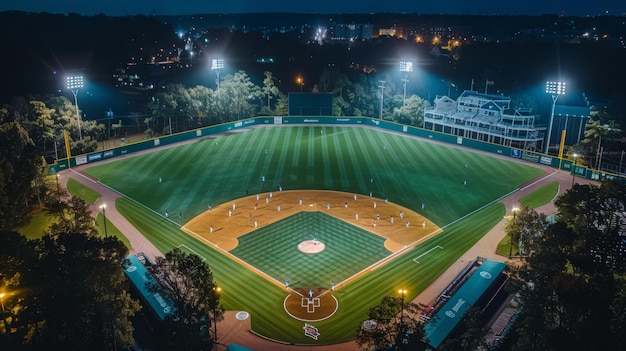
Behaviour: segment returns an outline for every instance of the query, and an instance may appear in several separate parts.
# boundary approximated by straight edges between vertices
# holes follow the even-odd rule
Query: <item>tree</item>
[[[585,155],[591,156],[588,158],[593,160],[594,158],[595,162],[590,162],[593,166],[595,163],[596,168],[600,168],[599,162],[601,153],[601,149],[602,137],[608,134],[608,128],[598,119],[592,119],[587,123],[585,127],[584,138],[581,144],[585,145]],[[591,155],[595,155],[592,159]]]
[[[624,249],[626,245],[622,239],[622,227],[625,222],[623,207],[626,200],[626,186],[613,181],[605,181],[599,185],[576,185],[555,201],[558,211],[557,221],[546,228],[542,235],[534,237],[531,243],[531,253],[525,260],[520,270],[520,276],[524,283],[520,292],[523,308],[513,334],[518,335],[510,349],[575,350],[618,349],[626,337],[626,330],[617,326],[624,326],[623,312],[617,312],[616,307],[624,305],[625,285],[621,276],[624,272]]]
[[[423,325],[418,318],[423,309],[422,307],[411,302],[407,303],[402,301],[402,297],[392,297],[386,296],[381,300],[380,304],[371,308],[368,313],[368,320],[365,325],[358,329],[356,339],[357,345],[365,350],[388,350],[395,345],[397,350],[422,350],[426,349],[425,336]]]
[[[80,234],[61,234],[55,237],[49,236],[30,241],[16,233],[1,233],[0,264],[3,268],[2,283],[10,291],[14,292],[15,298],[10,300],[12,327],[17,330],[12,336],[11,342],[20,350],[65,349],[111,350],[116,347],[123,349],[133,345],[133,329],[129,319],[140,307],[138,302],[130,297],[128,283],[123,272],[123,266],[128,250],[121,241],[113,237],[104,239]]]
[[[521,256],[530,254],[531,246],[534,239],[542,236],[547,226],[545,215],[537,212],[531,209],[524,208],[518,213],[514,214],[513,218],[505,224],[505,230],[510,238],[510,247],[509,258],[512,254],[512,249],[513,245],[517,245],[518,253]]]
[[[91,215],[91,211],[87,203],[79,197],[72,197],[69,202],[62,206],[60,211],[55,211],[51,213],[57,217],[56,222],[49,226],[48,233],[54,236],[65,233],[78,233],[90,235],[96,235],[97,231],[94,226],[94,221]]]
[[[43,179],[37,179],[42,176],[41,170],[44,166],[44,161],[26,130],[17,122],[0,123],[0,230],[15,230],[29,222],[31,207],[30,202],[38,193],[38,184],[44,184]]]
[[[223,308],[219,303],[219,296],[218,289],[209,266],[198,255],[188,254],[177,248],[165,254],[165,257],[157,257],[156,261],[152,268],[157,281],[147,285],[147,290],[172,298],[172,313],[166,317],[164,336],[164,341],[170,349],[183,350],[205,350],[213,347],[209,329],[211,322],[223,319]]]
[[[263,81],[263,86],[262,91],[267,97],[267,105],[265,106],[267,111],[271,111],[271,107],[270,100],[279,95],[279,91],[277,86],[275,84],[277,80],[270,71],[265,71],[264,74],[265,77]]]
[[[415,95],[411,95],[405,100],[404,104],[400,106],[393,109],[392,120],[398,123],[405,124],[413,126],[423,126],[423,120],[424,110],[429,104],[429,103]]]

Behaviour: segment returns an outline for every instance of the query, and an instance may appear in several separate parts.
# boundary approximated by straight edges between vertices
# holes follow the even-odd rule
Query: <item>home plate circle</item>
[[[298,244],[298,248],[301,252],[308,253],[318,253],[324,250],[326,245],[318,240],[314,239],[315,240],[309,240],[301,242]]]

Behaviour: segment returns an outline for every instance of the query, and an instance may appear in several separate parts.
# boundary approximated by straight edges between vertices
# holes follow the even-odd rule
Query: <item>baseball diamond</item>
[[[401,288],[408,290],[407,299],[419,294],[503,217],[505,210],[497,201],[527,182],[545,173],[542,169],[508,159],[369,128],[336,126],[305,126],[267,127],[263,126],[217,137],[219,143],[207,139],[86,168],[85,173],[122,195],[115,207],[163,253],[180,246],[205,258],[223,292],[221,301],[226,309],[249,312],[253,332],[268,338],[289,343],[321,345],[353,340],[355,331],[367,318],[367,310]],[[302,253],[298,246],[304,242],[323,244],[325,248],[316,253]],[[320,331],[317,339],[308,338],[303,331],[304,321]]]

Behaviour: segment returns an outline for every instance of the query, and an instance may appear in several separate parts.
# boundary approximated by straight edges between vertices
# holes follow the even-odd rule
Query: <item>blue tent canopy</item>
[[[460,288],[449,299],[431,319],[424,327],[426,336],[430,345],[435,348],[438,348],[458,324],[466,312],[487,290],[505,268],[506,264],[490,260],[485,260],[474,272]]]

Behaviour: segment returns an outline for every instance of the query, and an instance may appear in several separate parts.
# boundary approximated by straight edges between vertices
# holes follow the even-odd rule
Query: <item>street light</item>
[[[219,296],[221,292],[221,288],[219,287],[215,287],[214,289],[216,298],[215,299],[214,309],[213,313],[214,321],[214,343],[216,344],[218,343],[217,330],[217,310],[219,298]]]
[[[302,92],[303,91],[303,87],[304,83],[303,78],[300,76],[299,75],[296,79],[297,83],[300,87],[300,91]]]
[[[573,165],[572,176],[572,188],[573,188],[575,180],[576,170],[576,165],[577,159],[579,155],[577,154],[573,154],[574,161]]]
[[[215,90],[219,90],[220,84],[220,70],[224,68],[224,60],[222,59],[212,59],[211,69],[216,72],[216,83],[217,89]]]
[[[553,81],[548,81],[546,84],[546,93],[551,94],[552,100],[553,101],[551,111],[551,115],[549,124],[549,128],[547,138],[545,149],[545,154],[549,154],[549,148],[552,129],[555,110],[556,103],[560,95],[565,94],[566,87],[566,83],[558,81],[557,82]]]
[[[516,215],[516,214],[519,210],[519,208],[515,206],[515,207],[512,208],[513,218],[513,225],[515,225]],[[511,235],[509,239],[510,245],[509,258],[511,258],[512,254],[512,237]]]
[[[61,202],[60,198],[60,194],[59,177],[60,177],[58,173],[57,172],[55,179],[56,177],[56,182],[57,194],[59,204]]]
[[[106,204],[103,204],[100,206],[101,210],[102,210],[104,223],[105,237],[108,237],[107,227],[106,212]]]
[[[398,291],[401,295],[401,309],[400,324],[402,331],[404,331],[403,318],[404,304],[405,296],[407,292],[407,290],[403,289],[401,289]]]
[[[77,97],[79,89],[83,88],[84,84],[84,80],[82,76],[67,76],[66,79],[66,84],[67,88],[73,93],[75,102],[76,114],[77,121],[78,127],[79,139],[82,140],[82,132],[81,128],[79,108],[78,106]]]
[[[6,293],[2,292],[4,293],[0,293],[0,302],[2,310],[3,319],[3,323],[5,331],[5,332],[7,335],[7,340],[10,345],[10,328],[7,327],[6,315],[5,311],[4,302],[4,298],[6,295]]]
[[[408,80],[408,74],[413,71],[413,62],[409,61],[401,61],[400,64],[400,72],[404,73],[404,77],[402,80],[404,85],[403,104],[404,105],[406,98],[406,88]]]

